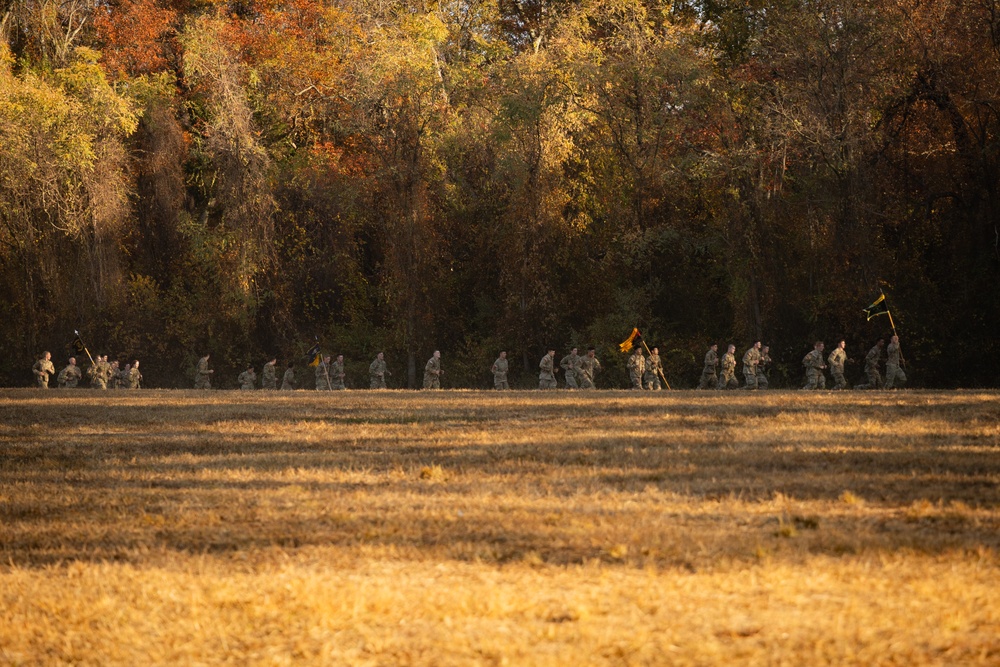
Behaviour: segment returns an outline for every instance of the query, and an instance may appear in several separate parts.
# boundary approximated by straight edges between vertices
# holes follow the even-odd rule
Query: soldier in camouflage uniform
[[[662,386],[661,382],[662,370],[662,365],[657,347],[653,347],[650,356],[646,361],[645,385],[648,390],[661,390]]]
[[[276,357],[263,365],[262,376],[262,389],[269,390],[273,390],[277,389],[276,372]]]
[[[846,340],[841,340],[833,351],[827,356],[827,361],[834,383],[833,390],[841,390],[848,389],[848,385],[844,373],[844,368],[845,364],[848,360],[846,353]]]
[[[866,356],[865,363],[865,371],[867,382],[863,384],[856,385],[855,389],[861,390],[874,389],[881,389],[883,386],[883,380],[880,371],[880,363],[882,350],[885,344],[885,340],[881,337],[870,350]]]
[[[139,389],[141,385],[142,376],[139,370],[139,360],[134,360],[126,378],[126,382],[125,387],[128,389]]]
[[[735,377],[736,360],[735,359],[735,345],[730,344],[721,361],[721,371],[718,382],[717,388],[721,390],[724,389],[735,389],[739,387],[739,384]]]
[[[423,389],[440,389],[440,377],[444,372],[441,368],[441,363],[440,359],[441,355],[440,351],[436,350],[425,365],[423,384]]]
[[[900,365],[901,357],[898,335],[893,335],[886,349],[887,354],[886,369],[885,389],[901,388],[907,380],[906,376]]]
[[[68,365],[60,372],[57,378],[59,388],[76,388],[80,379],[82,379],[82,373],[73,356],[68,361]]]
[[[370,386],[371,389],[387,389],[385,377],[387,370],[387,365],[384,359],[384,352],[379,352],[376,358],[371,364],[369,368]]]
[[[719,363],[719,359],[717,354],[718,344],[712,344],[706,354],[704,360],[703,372],[697,389],[714,389],[718,387],[718,379],[716,369]]]
[[[765,390],[768,388],[768,382],[767,371],[772,361],[771,357],[769,355],[769,346],[764,345],[761,350],[760,359],[757,366],[757,377],[756,377],[758,389]]]
[[[51,361],[51,353],[47,351],[33,364],[32,370],[36,380],[36,387],[44,389],[49,389],[48,384],[50,376],[55,374],[55,368]]]
[[[823,361],[823,353],[825,346],[822,341],[817,341],[814,345],[814,350],[805,355],[802,362],[806,370],[806,384],[803,389],[808,390],[821,389],[825,389],[826,381],[823,371],[826,367]]]
[[[509,390],[510,388],[507,380],[507,376],[509,365],[507,359],[507,355],[506,351],[501,351],[498,358],[494,363],[491,369],[494,377],[495,390]]]
[[[642,382],[645,369],[645,360],[641,348],[635,347],[632,354],[627,361],[627,366],[632,390],[643,390]]]
[[[345,381],[346,373],[345,368],[344,357],[342,354],[337,356],[337,358],[330,366],[329,370],[333,389],[336,390],[346,390]]]
[[[563,357],[559,364],[564,373],[565,389],[578,389],[579,385],[577,381],[577,370],[580,358],[578,354],[578,348],[574,347],[569,354]]]
[[[332,382],[330,375],[329,368],[331,360],[331,356],[325,355],[315,369],[315,390],[333,390]]]
[[[240,385],[241,390],[248,391],[252,391],[255,389],[256,377],[255,371],[253,365],[249,364],[246,370],[238,376],[238,382]]]
[[[286,371],[284,373],[280,389],[285,391],[295,390],[295,374],[294,367],[295,363],[294,360],[290,360],[287,365]]]
[[[601,370],[601,365],[599,361],[596,357],[595,348],[589,347],[586,355],[580,358],[579,368],[580,378],[579,384],[581,389],[594,389],[595,385],[594,380],[595,374]]]
[[[208,368],[210,355],[206,354],[204,357],[200,358],[197,365],[194,389],[211,389],[211,376],[215,371]]]
[[[539,376],[539,389],[557,389],[557,384],[555,377],[555,364],[554,360],[555,354],[555,349],[550,349],[547,353],[541,360],[539,364],[540,371]]]
[[[111,366],[107,361],[107,355],[99,356],[95,363],[91,386],[96,389],[106,390],[108,387],[108,382],[111,376]]]
[[[122,369],[121,370],[118,359],[110,363],[110,370],[108,380],[108,389],[120,389],[122,385],[122,371],[128,369]]]
[[[760,351],[762,346],[760,341],[756,341],[746,352],[742,360],[745,380],[745,389],[750,390],[755,390],[758,388],[757,375],[757,370],[761,356]]]

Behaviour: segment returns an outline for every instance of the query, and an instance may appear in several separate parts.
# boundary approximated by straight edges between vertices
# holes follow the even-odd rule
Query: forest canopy
[[[77,329],[93,351],[142,360],[147,385],[187,386],[196,359],[211,352],[218,386],[233,386],[245,364],[298,358],[317,338],[326,353],[345,354],[357,387],[375,353],[384,349],[396,386],[417,386],[418,372],[435,349],[442,350],[448,386],[490,387],[490,365],[502,348],[510,353],[512,384],[529,386],[546,348],[595,345],[606,367],[603,386],[625,386],[624,359],[615,345],[636,326],[659,351],[674,387],[696,384],[707,345],[769,343],[777,386],[795,386],[813,340],[845,340],[855,360],[889,329],[887,317],[866,320],[861,310],[884,290],[917,386],[996,386],[1000,319],[1000,0],[693,0],[673,3],[635,0],[105,0],[0,0],[0,385],[28,385],[36,356],[49,349],[60,366]]]

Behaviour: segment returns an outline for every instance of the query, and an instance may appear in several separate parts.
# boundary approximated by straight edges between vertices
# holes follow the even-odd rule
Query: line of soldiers
[[[826,389],[825,369],[829,368],[833,380],[832,390],[843,390],[849,388],[845,375],[845,364],[853,361],[847,357],[845,340],[840,340],[832,352],[824,359],[825,344],[821,341],[815,341],[813,350],[806,354],[802,361],[806,376],[805,390]],[[854,389],[900,388],[907,380],[901,365],[902,359],[897,335],[893,335],[886,350],[886,377],[883,383],[880,367],[885,339],[881,337],[866,355],[865,366],[866,383],[857,385]],[[698,389],[735,389],[740,387],[736,374],[735,345],[730,344],[720,361],[717,352],[718,344],[712,344],[705,356],[702,375],[698,385]],[[757,340],[743,355],[744,390],[768,389],[767,369],[772,362],[768,347]],[[721,361],[721,373],[716,373]]]
[[[135,360],[121,368],[118,361],[108,362],[108,355],[98,355],[86,371],[86,376],[92,388],[99,389],[137,389],[141,387],[142,376],[139,370],[139,361]],[[48,389],[51,376],[55,374],[59,388],[77,388],[85,374],[77,364],[75,357],[70,357],[66,366],[56,375],[54,366],[51,361],[51,353],[47,351],[33,365],[32,370],[39,388]]]
[[[559,388],[555,375],[561,369],[564,375],[565,389],[595,389],[594,377],[601,369],[600,361],[596,357],[595,348],[589,347],[585,355],[578,355],[578,348],[574,347],[569,354],[563,357],[557,366],[555,362],[556,349],[550,348],[539,363],[539,389],[545,390]],[[504,385],[506,380],[504,373]]]

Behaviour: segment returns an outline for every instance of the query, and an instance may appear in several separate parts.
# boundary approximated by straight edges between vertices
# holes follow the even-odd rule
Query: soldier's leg
[[[768,381],[766,375],[762,374],[757,374],[756,380],[757,380],[758,389],[765,390],[768,388]]]
[[[818,375],[816,370],[812,368],[806,368],[806,383],[803,389],[806,390],[813,390],[817,388],[818,380],[817,375]]]
[[[575,374],[572,370],[568,370],[565,374],[565,389],[578,389],[579,385],[575,376]]]
[[[886,368],[885,389],[893,389],[896,375],[897,366],[887,364]]]
[[[837,371],[833,371],[832,373],[834,385],[833,388],[835,390],[842,390],[847,388],[847,383],[845,378],[842,372]]]
[[[757,389],[757,377],[755,371],[744,371],[745,383],[745,389],[749,390],[753,390]]]
[[[817,373],[818,389],[823,390],[826,388],[826,379],[825,375],[821,371]]]

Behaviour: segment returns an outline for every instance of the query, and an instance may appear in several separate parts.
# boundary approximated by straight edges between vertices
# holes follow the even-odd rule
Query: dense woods
[[[34,357],[48,348],[61,368],[77,328],[93,351],[141,359],[149,386],[188,386],[196,358],[211,352],[218,386],[233,386],[244,364],[299,357],[318,338],[325,351],[347,356],[349,384],[360,387],[374,353],[384,348],[395,386],[412,386],[434,348],[443,350],[446,386],[490,387],[490,365],[500,348],[510,351],[513,385],[533,386],[545,347],[595,344],[607,370],[598,386],[626,386],[624,360],[614,347],[636,325],[659,350],[674,387],[693,386],[709,342],[735,343],[740,354],[757,338],[771,345],[776,386],[796,385],[812,340],[844,338],[856,360],[889,325],[886,317],[866,321],[860,310],[885,289],[915,386],[996,385],[1000,318],[1000,0],[695,0],[671,3],[631,0],[108,0],[0,0],[0,384],[29,385]]]

